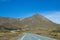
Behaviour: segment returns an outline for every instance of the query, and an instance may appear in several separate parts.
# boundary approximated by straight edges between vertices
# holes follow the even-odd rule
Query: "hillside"
[[[53,23],[52,21],[39,14],[36,14],[34,15],[23,19],[19,18],[14,19],[16,18],[3,17],[0,17],[0,32],[4,31],[3,32],[5,31],[6,32],[13,30],[21,30],[18,32],[22,33],[20,32],[28,32],[37,34],[51,37],[55,38],[59,38],[60,40],[60,24]]]
[[[17,29],[18,27],[16,26],[20,26],[19,21],[18,23],[18,19],[10,18],[4,17],[0,17],[0,28],[12,29]]]
[[[33,28],[40,28],[40,27],[44,29],[49,29],[55,26],[55,23],[54,23],[46,18],[38,14],[36,14],[32,16],[24,19],[20,22],[22,22],[22,26],[24,27]]]
[[[15,29],[19,29],[21,28],[28,27],[30,29],[36,28],[40,28],[41,26],[41,29],[49,29],[55,26],[55,23],[54,23],[46,18],[38,14],[36,14],[32,16],[27,18],[22,19],[18,19],[5,17],[0,17],[0,28]],[[1,28],[1,26],[2,26],[2,27]]]

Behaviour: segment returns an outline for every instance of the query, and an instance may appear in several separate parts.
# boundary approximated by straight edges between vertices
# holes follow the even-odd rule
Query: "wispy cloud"
[[[52,21],[56,23],[60,24],[60,11],[55,12],[57,11],[53,12],[48,12],[48,14],[44,16],[46,17]]]

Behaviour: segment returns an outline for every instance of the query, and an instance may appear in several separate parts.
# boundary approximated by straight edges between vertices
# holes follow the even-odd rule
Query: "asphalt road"
[[[52,38],[47,37],[34,34],[29,33],[25,33],[22,37],[18,38],[18,40],[57,40]]]

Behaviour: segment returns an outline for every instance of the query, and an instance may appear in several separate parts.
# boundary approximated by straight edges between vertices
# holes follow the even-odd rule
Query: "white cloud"
[[[48,12],[48,14],[44,16],[46,17],[52,21],[58,24],[60,24],[60,12]]]

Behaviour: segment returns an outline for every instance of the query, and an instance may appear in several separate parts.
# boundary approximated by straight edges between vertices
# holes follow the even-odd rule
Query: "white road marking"
[[[26,35],[25,33],[24,36],[20,39],[23,40]]]

